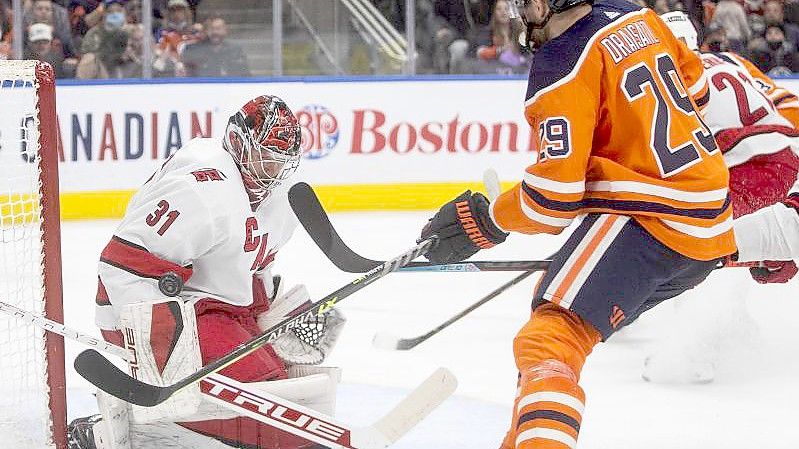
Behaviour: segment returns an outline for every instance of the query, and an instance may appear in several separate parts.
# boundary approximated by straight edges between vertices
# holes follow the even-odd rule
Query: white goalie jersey
[[[278,186],[253,210],[237,166],[218,139],[197,138],[191,141],[167,160],[130,201],[125,217],[101,256],[96,320],[99,327],[108,330],[116,329],[117,318],[114,308],[133,303],[168,298],[158,283],[164,272],[173,271],[185,281],[181,295],[185,299],[209,298],[238,306],[247,306],[253,303],[253,276],[267,270],[278,249],[287,242],[298,222],[288,203],[287,185]],[[263,276],[268,291],[272,276]]]

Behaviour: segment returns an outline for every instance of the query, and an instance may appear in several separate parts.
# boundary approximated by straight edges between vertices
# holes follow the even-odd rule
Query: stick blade
[[[430,376],[392,410],[372,426],[389,444],[393,444],[425,418],[451,395],[457,387],[457,380],[452,372],[442,367],[437,370]]]
[[[412,349],[422,342],[426,340],[429,335],[424,335],[419,337],[409,338],[401,338],[395,335],[385,332],[379,332],[374,335],[372,343],[373,347],[383,350],[396,350],[403,351]]]
[[[387,350],[396,350],[400,338],[395,335],[385,332],[379,332],[374,335],[372,342],[372,346],[378,349]]]
[[[302,225],[314,242],[337,268],[345,272],[360,273],[367,272],[383,263],[362,257],[347,246],[333,227],[317,196],[309,184],[300,181],[289,189],[289,204]]]
[[[89,349],[80,353],[76,358],[74,364],[75,370],[88,381],[105,392],[129,403],[146,407],[151,407],[159,404],[167,399],[172,393],[168,387],[159,387],[145,383],[133,378],[121,370],[94,349]]]

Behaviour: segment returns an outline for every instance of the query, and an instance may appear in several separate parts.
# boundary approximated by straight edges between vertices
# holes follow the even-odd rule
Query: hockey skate
[[[97,449],[94,437],[93,427],[102,420],[102,416],[98,414],[82,418],[78,418],[69,423],[68,428],[68,436],[67,449]]]

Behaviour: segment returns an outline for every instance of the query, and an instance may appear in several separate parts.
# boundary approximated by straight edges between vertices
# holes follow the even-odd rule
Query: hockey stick
[[[359,429],[339,422],[332,417],[263,391],[253,391],[252,386],[239,382],[217,373],[212,374],[201,380],[201,391],[207,398],[220,405],[266,424],[325,446],[355,449],[381,449],[393,444],[454,392],[457,382],[453,374],[444,368],[439,368],[387,414],[370,426]],[[52,332],[128,361],[134,357],[129,350],[109,343],[7,303],[0,301],[0,311],[33,324],[47,331]]]
[[[209,375],[226,367],[272,341],[298,325],[307,321],[314,316],[322,314],[333,307],[340,301],[408,263],[415,258],[425,253],[435,241],[435,236],[419,243],[404,253],[370,270],[361,276],[312,304],[307,311],[299,315],[287,318],[261,334],[242,344],[226,355],[210,363],[194,373],[171,385],[157,386],[144,383],[128,375],[96,351],[91,349],[80,352],[74,363],[76,371],[87,380],[107,393],[131,403],[143,406],[154,406],[164,401],[177,392]],[[293,203],[300,205],[302,201],[302,195],[295,199],[295,185],[288,194]]]
[[[410,338],[402,338],[386,333],[379,333],[374,336],[373,341],[373,346],[384,349],[397,350],[408,350],[413,348],[420,344],[462,318],[476,309],[536,272],[534,271],[527,271],[517,276],[480,299],[468,307],[439,325],[424,334]]]
[[[310,186],[302,182],[292,187],[292,192],[297,194],[290,197],[290,203],[293,210],[302,225],[315,243],[335,266],[343,271],[353,273],[363,273],[381,265],[386,262],[366,258],[353,251],[341,238],[330,221],[317,196]],[[435,264],[428,262],[411,262],[402,267],[399,271],[469,272],[492,271],[534,271],[545,270],[549,265],[548,259],[539,261],[473,261],[448,264]]]
[[[525,279],[536,271],[527,271],[517,276],[486,295],[468,307],[429,331],[421,335],[410,338],[400,338],[394,335],[386,333],[379,333],[374,336],[373,341],[373,346],[384,349],[399,350],[408,350],[413,348],[435,335],[513,286]],[[496,199],[501,193],[501,186],[497,172],[493,168],[489,168],[484,171],[483,178],[483,183],[486,189],[488,198],[492,201]]]

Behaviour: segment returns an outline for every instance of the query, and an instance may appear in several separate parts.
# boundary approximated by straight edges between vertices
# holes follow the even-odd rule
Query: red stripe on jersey
[[[104,249],[101,254],[101,261],[141,277],[157,279],[169,272],[173,272],[179,275],[185,283],[191,276],[193,271],[191,266],[184,267],[169,261],[162,259],[146,250],[145,248],[127,241],[114,235],[111,240]]]
[[[799,130],[792,127],[780,125],[753,125],[740,128],[734,128],[722,130],[716,133],[715,138],[722,152],[725,153],[740,143],[743,139],[757,135],[772,133],[779,133],[791,137],[799,137]]]

